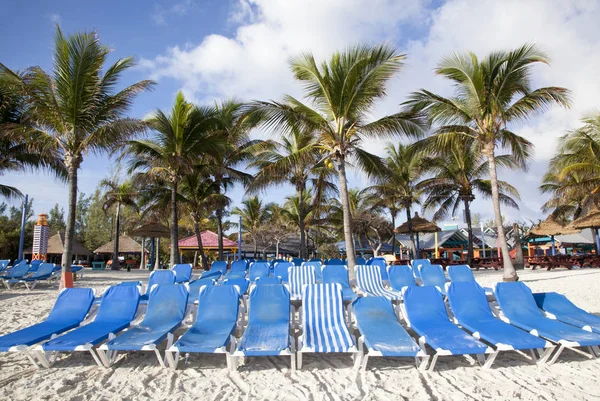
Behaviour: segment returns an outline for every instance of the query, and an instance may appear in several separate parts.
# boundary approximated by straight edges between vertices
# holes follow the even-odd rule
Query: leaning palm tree
[[[130,141],[124,155],[130,157],[129,164],[129,170],[144,173],[162,180],[168,184],[171,194],[170,204],[171,212],[170,228],[171,232],[171,238],[170,261],[171,265],[178,263],[179,256],[178,241],[178,191],[179,183],[186,174],[192,173],[200,160],[209,159],[213,153],[221,150],[223,146],[222,138],[210,132],[214,125],[214,110],[210,108],[202,108],[196,107],[186,101],[183,95],[180,91],[176,97],[171,113],[168,115],[159,109],[147,121],[154,134],[148,139]]]
[[[441,149],[431,149],[436,157],[431,158],[430,169],[432,176],[420,182],[419,187],[426,196],[422,207],[427,211],[434,211],[433,220],[439,220],[451,215],[455,215],[458,209],[463,206],[467,225],[468,237],[468,248],[467,259],[470,263],[474,256],[472,223],[470,208],[477,192],[485,198],[491,198],[491,182],[488,178],[489,170],[487,162],[472,141],[462,138]],[[518,190],[504,181],[498,181],[500,201],[504,204],[518,209],[518,206],[511,196],[519,199]],[[510,168],[515,168],[514,159],[509,155],[496,155],[496,164]],[[427,139],[419,143],[427,149]]]
[[[111,270],[119,270],[120,266],[118,256],[119,250],[120,216],[121,206],[130,207],[136,210],[138,209],[136,201],[137,191],[135,190],[131,181],[119,182],[115,179],[105,179],[100,182],[99,185],[105,192],[103,198],[103,209],[106,214],[112,206],[115,206],[115,231],[113,257],[111,268]]]
[[[54,55],[53,72],[47,73],[38,67],[31,67],[21,74],[17,74],[0,64],[0,71],[9,78],[10,84],[26,99],[27,107],[20,124],[11,131],[14,135],[26,135],[40,147],[56,154],[67,170],[69,187],[68,194],[68,214],[66,224],[65,242],[62,260],[63,285],[73,286],[69,275],[72,259],[72,252],[76,215],[78,171],[85,155],[90,152],[113,152],[128,139],[144,130],[147,125],[138,119],[127,118],[126,114],[137,94],[152,88],[153,81],[141,81],[118,91],[121,75],[135,64],[131,57],[120,59],[103,71],[103,67],[111,52],[110,48],[101,44],[95,32],[78,33],[65,37],[57,25],[54,41]]]
[[[251,239],[253,241],[254,249],[254,257],[257,257],[258,245],[258,235],[262,225],[270,219],[271,215],[271,210],[275,204],[273,203],[264,204],[257,196],[252,196],[244,200],[241,207],[236,207],[232,210],[232,214],[240,216],[242,219],[242,228]]]
[[[334,163],[339,179],[339,186],[344,222],[343,227],[351,278],[354,279],[355,252],[352,237],[350,207],[348,197],[347,168],[350,161],[368,174],[374,173],[379,166],[379,158],[363,149],[362,144],[366,140],[403,134],[419,135],[423,126],[415,112],[401,112],[383,117],[374,121],[369,121],[370,114],[376,101],[386,96],[387,83],[401,69],[405,56],[397,52],[393,47],[386,45],[378,46],[355,46],[341,53],[337,52],[333,54],[329,61],[318,65],[312,54],[303,54],[291,60],[291,67],[295,78],[302,83],[306,100],[314,107],[287,95],[282,103],[257,101],[251,104],[250,108],[266,125],[284,132],[293,129],[317,133],[319,146],[326,158]]]
[[[458,136],[466,137],[473,141],[488,161],[489,173],[491,181],[492,201],[504,267],[504,280],[513,281],[519,279],[511,261],[505,237],[500,206],[500,195],[495,156],[496,147],[508,148],[518,164],[524,169],[532,151],[532,143],[510,130],[513,125],[547,109],[552,103],[569,107],[569,90],[559,87],[547,87],[532,89],[531,76],[534,65],[538,63],[549,63],[548,57],[533,45],[528,44],[511,51],[496,51],[480,60],[472,53],[454,55],[443,60],[436,69],[436,73],[452,81],[455,89],[454,97],[445,98],[426,90],[413,93],[405,104],[407,110],[418,112],[426,112],[431,123],[440,126],[432,133],[441,144],[451,141]]]

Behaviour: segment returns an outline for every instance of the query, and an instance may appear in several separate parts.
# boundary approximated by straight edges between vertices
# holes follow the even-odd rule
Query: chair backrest
[[[225,261],[215,261],[211,263],[210,271],[220,271],[221,273],[222,274],[226,274],[225,273],[227,269],[227,262]]]
[[[266,262],[255,262],[250,266],[249,273],[249,278],[251,282],[256,280],[257,278],[262,277],[268,277],[270,269],[268,263]]]
[[[355,268],[355,275],[357,284],[360,289],[369,293],[378,293],[380,289],[384,288],[381,276],[381,271],[379,266],[375,265],[356,265]]]
[[[52,309],[45,322],[50,322],[58,324],[72,324],[80,322],[85,318],[91,307],[95,297],[94,291],[90,288],[65,288],[60,292]]]
[[[324,261],[320,258],[310,258],[312,259],[308,260],[308,262],[317,262],[321,263]]]
[[[411,325],[430,326],[434,326],[436,322],[442,321],[444,322],[449,321],[447,312],[441,292],[435,287],[429,286],[414,286],[405,288],[403,295],[405,310],[409,321]]]
[[[175,273],[171,270],[153,270],[150,275],[148,285],[146,292],[149,293],[153,285],[158,284],[174,284],[176,279]]]
[[[282,281],[286,283],[288,282],[288,271],[289,267],[294,266],[292,263],[288,262],[275,262],[274,267],[273,276],[280,277],[281,277]]]
[[[293,298],[301,298],[304,286],[312,284],[316,282],[314,266],[310,265],[304,265],[302,266],[291,266],[288,271],[290,288],[291,292]]]
[[[474,276],[471,269],[468,265],[449,265],[447,268],[448,276],[452,282],[466,282],[475,281]]]
[[[346,265],[346,263],[342,260],[338,258],[332,258],[324,261],[324,264],[327,265],[333,264],[338,265]]]
[[[15,266],[10,270],[9,277],[14,278],[18,278],[22,277],[27,274],[30,268],[29,264],[23,263]]]
[[[123,286],[133,286],[135,287],[143,285],[141,281],[124,281],[119,283],[116,285]]]
[[[177,264],[173,266],[172,270],[175,274],[175,282],[178,283],[188,282],[191,280],[192,272],[192,265],[190,264]]]
[[[41,263],[32,277],[32,278],[45,277],[49,276],[53,273],[55,265],[52,263]]]
[[[198,297],[198,308],[196,320],[194,325],[200,326],[205,330],[209,330],[213,332],[226,332],[231,333],[235,327],[237,320],[239,309],[239,302],[240,294],[235,286],[208,286],[202,288]]]
[[[281,277],[275,276],[266,276],[262,277],[258,277],[254,282],[255,285],[267,285],[278,284],[282,284],[282,280]]]
[[[314,344],[318,344],[320,349],[324,349],[329,352],[337,352],[344,351],[355,344],[349,332],[344,318],[343,299],[342,291],[340,284],[326,284],[313,284],[305,286],[302,295],[302,307],[303,333],[305,340],[305,344],[309,347]]]
[[[306,265],[310,265],[314,267],[315,274],[315,278],[317,282],[321,282],[322,280],[322,270],[324,266],[320,261],[307,261],[309,262],[304,262],[300,265],[302,266]]]
[[[32,260],[30,264],[30,269],[29,271],[30,273],[37,272],[37,271],[42,263],[44,262],[40,260]]]
[[[367,264],[367,262],[365,258],[363,257],[357,257],[355,260],[356,264],[359,265],[363,265]]]
[[[249,297],[249,314],[248,319],[249,325],[258,324],[289,324],[290,316],[290,293],[284,285],[280,284],[274,284],[270,285],[265,285],[255,286],[251,291]]]
[[[10,261],[11,260],[0,260],[0,271],[1,271],[5,270],[8,265],[9,265]]]
[[[247,268],[247,262],[244,260],[236,260],[231,263],[230,270],[232,272],[236,271],[237,272],[245,272]]]
[[[348,270],[347,266],[343,265],[325,265],[322,269],[322,283],[339,284],[343,288],[351,288],[349,280]]]
[[[229,278],[231,279],[226,279],[222,281],[222,285],[238,286],[240,294],[246,294],[248,290],[249,286],[249,280],[245,278]]]
[[[429,259],[415,259],[410,261],[414,276],[420,279],[421,278],[420,267],[424,265],[429,265],[431,264]]]
[[[134,319],[138,306],[140,296],[140,292],[136,286],[126,285],[116,285],[110,287],[103,293],[97,316],[96,315],[95,322],[128,322]]]
[[[407,265],[390,265],[387,270],[390,286],[395,290],[400,291],[404,287],[411,286],[415,286],[416,284],[411,268]]]
[[[528,320],[532,318],[544,318],[543,312],[538,307],[533,296],[531,289],[522,282],[501,282],[496,284],[495,295],[498,303],[505,316],[510,320]]]
[[[288,262],[286,260],[282,259],[273,259],[268,262],[271,268],[273,268],[274,267],[276,263],[284,262]]]
[[[213,279],[209,278],[199,279],[193,281],[189,283],[189,288],[188,303],[194,303],[198,299],[198,295],[202,286],[214,286],[215,283]]]
[[[152,288],[150,294],[146,314],[140,325],[150,327],[167,327],[175,325],[181,322],[185,316],[185,312],[187,307],[188,295],[187,285],[163,284],[159,284]]]
[[[448,288],[448,300],[451,308],[455,316],[459,321],[476,319],[477,320],[495,319],[495,318],[489,306],[485,292],[475,281],[452,281]]]
[[[305,261],[304,259],[300,258],[292,258],[292,263],[297,266],[298,266],[302,265]]]
[[[380,273],[382,280],[388,280],[387,268],[387,264],[386,259],[378,257],[374,257],[376,258],[371,258],[366,264],[371,265],[378,266],[380,270]]]
[[[443,292],[445,292],[445,286],[446,280],[445,275],[443,269],[440,265],[426,265],[421,265],[421,278],[424,285],[429,286],[437,286]]]

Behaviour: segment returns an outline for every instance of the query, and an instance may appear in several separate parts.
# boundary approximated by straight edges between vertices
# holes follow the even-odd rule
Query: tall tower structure
[[[32,256],[32,260],[39,260],[46,261],[47,254],[48,248],[48,235],[49,231],[48,222],[48,214],[39,214],[37,221],[34,228],[33,239]]]

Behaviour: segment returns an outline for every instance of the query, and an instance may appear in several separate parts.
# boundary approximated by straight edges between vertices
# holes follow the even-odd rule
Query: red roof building
[[[203,247],[205,251],[218,249],[218,234],[208,230],[201,232],[201,236]],[[194,235],[179,240],[178,244],[180,250],[187,250],[198,251],[198,244],[196,236]],[[225,236],[223,239],[223,250],[237,250],[238,244]]]

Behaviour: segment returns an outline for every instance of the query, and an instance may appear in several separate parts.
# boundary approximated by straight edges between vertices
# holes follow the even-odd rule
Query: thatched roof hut
[[[132,254],[141,253],[142,245],[133,240],[132,238],[127,235],[121,235],[119,238],[119,247],[118,252],[124,254]],[[96,249],[93,253],[106,254],[112,254],[114,249],[114,239]]]
[[[48,248],[47,255],[62,255],[64,251],[65,233],[57,233],[48,239]],[[85,248],[79,241],[73,240],[72,247],[72,254],[80,256],[91,256],[92,252]],[[25,254],[32,254],[32,249],[30,248],[24,251]]]
[[[581,229],[576,229],[570,226],[565,226],[558,222],[554,216],[550,215],[547,219],[540,223],[534,226],[530,231],[531,234],[538,236],[551,236],[571,234],[578,233]]]
[[[570,226],[577,229],[590,228],[600,228],[600,210],[596,209],[591,211],[585,215],[573,221]]]
[[[166,238],[170,237],[170,232],[169,228],[159,223],[147,223],[141,226],[140,226],[131,232],[130,235],[138,237],[157,238],[162,237],[166,237]]]
[[[438,226],[424,218],[419,216],[416,211],[415,214],[411,220],[412,231],[416,233],[425,233],[440,232],[441,230]],[[400,234],[406,234],[410,232],[409,228],[408,221],[395,228],[394,232]]]

